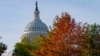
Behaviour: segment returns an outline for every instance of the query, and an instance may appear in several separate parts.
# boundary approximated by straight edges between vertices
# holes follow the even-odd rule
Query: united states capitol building
[[[24,30],[24,34],[23,32],[22,37],[28,37],[31,41],[35,36],[39,35],[43,35],[43,36],[47,35],[48,29],[48,28],[45,23],[44,24],[40,18],[39,13],[40,15],[40,12],[38,8],[38,3],[36,1],[36,7],[34,13],[34,20],[33,20],[27,24]]]
[[[21,37],[22,38],[24,37],[28,37],[28,39],[32,40],[33,38],[39,35],[41,35],[46,36],[48,31],[48,29],[47,25],[43,22],[42,21],[40,18],[39,13],[40,15],[40,12],[38,8],[38,4],[36,0],[36,5],[34,13],[34,19],[32,21],[27,24]],[[12,56],[12,53],[14,52],[9,52],[7,56]]]

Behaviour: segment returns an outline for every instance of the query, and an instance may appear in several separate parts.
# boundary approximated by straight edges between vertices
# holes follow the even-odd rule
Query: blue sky
[[[0,42],[3,42],[8,45],[8,50],[6,51],[10,51],[13,50],[15,43],[20,41],[20,37],[23,32],[26,25],[27,24],[32,20],[34,19],[34,15],[33,14],[35,7],[35,1],[37,0],[0,0],[0,36],[2,36],[2,39],[1,37]],[[100,0],[38,0],[38,5],[40,12],[40,17],[43,22],[47,24],[47,26],[51,26],[56,15],[61,15],[62,12],[68,12],[71,16],[73,19],[74,17],[77,22],[88,22],[89,24],[96,23],[100,24]]]

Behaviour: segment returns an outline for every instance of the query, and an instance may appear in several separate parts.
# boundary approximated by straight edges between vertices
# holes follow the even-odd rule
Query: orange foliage
[[[78,24],[79,23],[75,23],[74,19],[71,19],[70,15],[67,13],[63,13],[61,17],[56,16],[58,17],[56,17],[56,22],[54,22],[53,30],[52,28],[49,34],[48,33],[49,39],[48,38],[42,46],[41,50],[37,51],[37,55],[40,56],[69,56],[73,55],[80,56],[82,51],[83,48],[84,50],[85,44],[85,31],[83,27],[80,23]]]

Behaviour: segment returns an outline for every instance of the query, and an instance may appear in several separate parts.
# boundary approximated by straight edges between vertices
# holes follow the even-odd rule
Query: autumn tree
[[[51,28],[51,30],[48,34],[48,36],[46,40],[45,39],[45,43],[42,44],[42,46],[41,51],[40,49],[37,53],[37,56],[69,56],[73,55],[80,56],[82,52],[82,51],[85,47],[85,41],[86,43],[85,38],[85,34],[86,30],[85,32],[84,27],[85,24],[82,25],[81,23],[76,23],[74,19],[72,19],[70,15],[67,13],[62,13],[61,17],[59,17],[57,16],[55,21],[54,22],[53,28]]]

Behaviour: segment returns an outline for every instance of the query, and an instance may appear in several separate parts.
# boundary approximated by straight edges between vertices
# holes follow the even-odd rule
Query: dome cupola
[[[34,20],[33,20],[26,25],[24,32],[22,35],[22,37],[29,37],[27,38],[32,39],[37,36],[40,35],[46,36],[48,31],[48,28],[45,23],[42,22],[39,16],[39,12],[40,13],[38,8],[38,4],[36,0],[36,7],[34,13]]]

